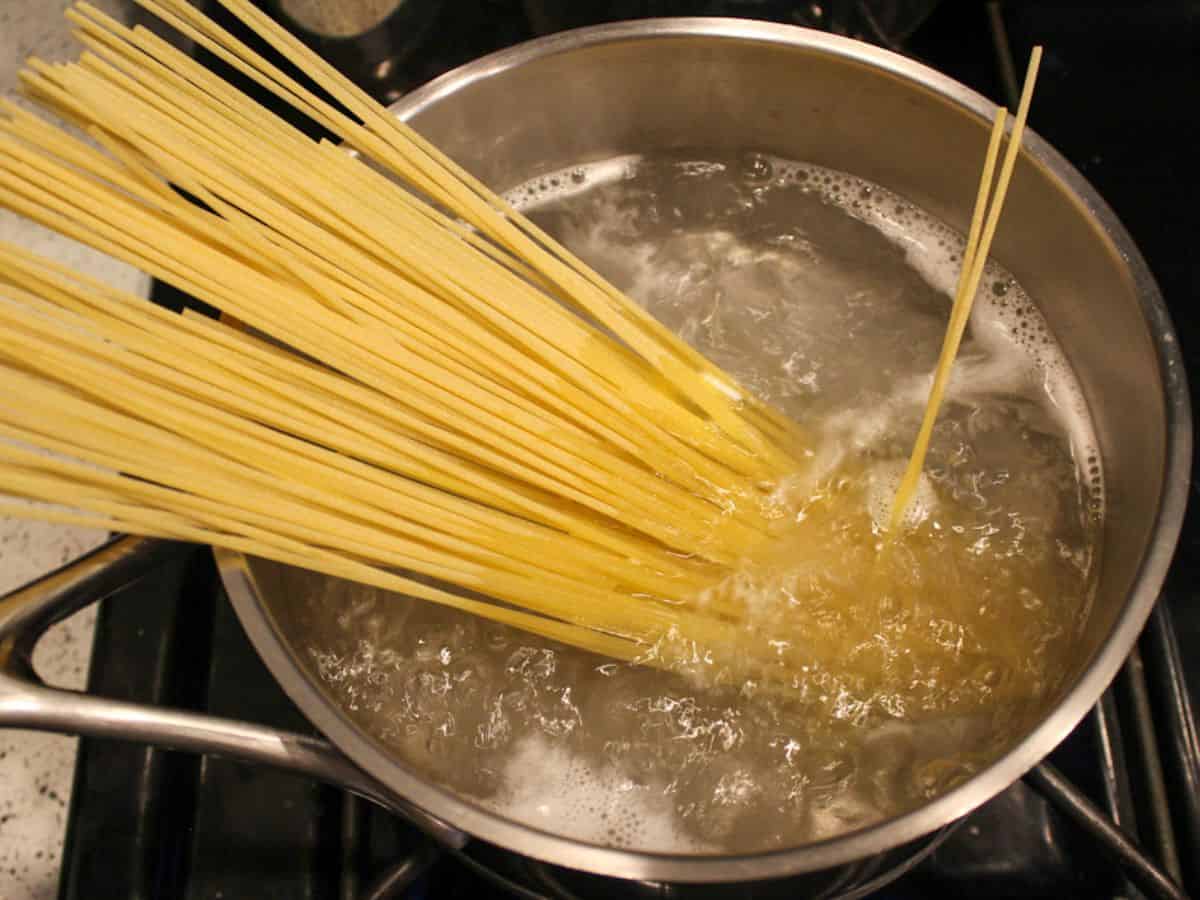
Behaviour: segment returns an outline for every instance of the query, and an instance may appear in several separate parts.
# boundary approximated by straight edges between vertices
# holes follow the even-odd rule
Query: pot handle
[[[32,649],[46,629],[77,610],[128,585],[188,546],[177,542],[123,535],[76,561],[0,599],[0,726],[137,741],[165,748],[221,756],[298,773],[341,787],[407,819],[439,844],[457,850],[465,846],[470,837],[379,785],[324,739],[203,714],[149,707],[46,686],[32,670]]]

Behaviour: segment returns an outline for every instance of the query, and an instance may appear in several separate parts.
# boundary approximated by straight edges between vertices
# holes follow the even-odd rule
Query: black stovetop
[[[362,801],[302,778],[222,760],[89,739],[81,741],[60,898],[180,898],[349,900],[361,896],[376,875],[420,844],[412,828]],[[1200,263],[1193,248],[1200,184],[1194,160],[1200,129],[1200,3],[1007,2],[1001,8],[1015,58],[1024,61],[1033,42],[1047,48],[1030,123],[1076,165],[1115,209],[1145,254],[1172,311],[1192,377],[1200,372],[1200,313],[1193,305],[1200,288]],[[1184,882],[1200,892],[1200,836],[1193,798],[1185,792],[1188,760],[1178,752],[1165,648],[1174,635],[1182,648],[1200,648],[1200,524],[1193,502],[1163,601],[1141,645],[1144,668],[1127,668],[1103,703],[1053,755],[1053,762],[1098,804],[1116,814],[1158,861],[1179,858]],[[223,594],[208,551],[199,549],[101,605],[89,687],[95,693],[312,731],[265,670],[245,638]],[[876,897],[1098,897],[1133,896],[1112,862],[1022,783],[971,816],[929,860]],[[724,13],[792,21],[810,15],[817,4],[745,0],[698,2],[659,0],[558,4],[513,0],[481,0],[468,4],[443,3],[440,17],[380,90],[403,91],[462,62],[560,24],[651,14]],[[904,44],[904,50],[997,100],[1004,96],[984,3],[946,0]],[[458,861],[443,858],[403,894],[414,900],[508,896]],[[1183,655],[1191,702],[1200,704],[1200,659]],[[1153,803],[1156,764],[1167,789],[1167,806]],[[158,285],[155,299],[174,306],[186,300]]]

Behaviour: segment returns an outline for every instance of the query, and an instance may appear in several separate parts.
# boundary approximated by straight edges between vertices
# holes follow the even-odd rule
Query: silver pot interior
[[[1029,136],[1015,175],[993,254],[1036,299],[1080,379],[1099,442],[1108,494],[1099,585],[1067,689],[1024,740],[965,784],[901,817],[827,842],[754,856],[689,859],[583,845],[492,813],[414,773],[359,728],[316,677],[301,600],[307,577],[272,564],[221,555],[227,587],[250,636],[278,679],[317,726],[368,773],[432,814],[487,840],[563,865],[625,877],[718,882],[775,877],[823,868],[899,846],[952,821],[1001,790],[1054,746],[1094,702],[1119,666],[1152,606],[1177,534],[1187,473],[1190,422],[1172,335],[1156,290],[1128,236],[1082,178],[1037,136]],[[719,20],[671,20],[591,29],[545,39],[469,65],[403,100],[394,110],[494,188],[506,189],[541,174],[614,156],[677,150],[756,151],[839,169],[883,185],[958,228],[965,228],[993,107],[963,87],[900,57],[849,41],[798,29]]]

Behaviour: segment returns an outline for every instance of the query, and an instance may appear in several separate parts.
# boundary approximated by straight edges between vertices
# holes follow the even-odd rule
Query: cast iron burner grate
[[[185,898],[189,900],[352,900],[476,898],[512,895],[477,869],[486,863],[544,896],[613,896],[583,882],[475,844],[470,858],[433,854],[415,829],[367,802],[310,780],[250,765],[97,739],[82,740],[59,898]],[[1197,4],[976,3],[944,3],[905,43],[906,50],[990,96],[1004,96],[1003,67],[995,64],[992,23],[1002,19],[1019,60],[1035,40],[1048,47],[1032,123],[1094,182],[1138,240],[1173,309],[1185,351],[1194,348],[1199,317],[1187,308],[1200,284],[1190,246],[1200,183],[1191,158],[1198,131],[1192,90],[1197,80]],[[1195,591],[1200,526],[1190,514],[1167,591],[1138,648],[1110,692],[1051,757],[1051,765],[1141,845],[1156,864],[1185,886],[1200,887],[1200,752],[1190,706],[1200,695],[1200,662],[1178,649],[1200,647],[1200,610]],[[174,558],[100,607],[90,681],[94,694],[248,720],[310,734],[311,728],[271,678],[241,632],[206,549]],[[1026,780],[971,815],[917,868],[871,896],[891,900],[946,897],[1138,898],[1113,855],[1058,811]],[[382,94],[400,92],[464,61],[558,25],[567,7],[550,2],[483,0],[444,9],[422,44],[385,67],[390,79],[372,86]],[[695,3],[661,1],[572,5],[569,25],[644,14],[725,13],[811,23],[839,5],[756,1]],[[159,285],[154,298],[175,307],[187,300]],[[636,896],[672,896],[671,890],[632,884]]]

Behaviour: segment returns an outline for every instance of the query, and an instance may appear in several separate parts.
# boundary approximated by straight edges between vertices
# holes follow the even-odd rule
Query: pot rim
[[[232,605],[258,652],[292,700],[319,729],[357,765],[396,794],[471,835],[546,862],[614,877],[679,882],[722,882],[770,879],[819,870],[888,851],[923,837],[971,812],[1020,778],[1071,732],[1114,678],[1144,626],[1166,576],[1182,524],[1187,498],[1192,445],[1191,407],[1182,357],[1166,306],[1145,261],[1117,217],[1082,175],[1043,139],[1027,129],[1022,151],[1058,178],[1099,223],[1128,266],[1144,316],[1150,328],[1165,393],[1166,429],[1163,490],[1150,539],[1123,609],[1092,660],[1063,698],[1026,737],[986,768],[957,787],[918,808],[851,833],[784,850],[716,856],[655,853],[605,847],[554,834],[489,811],[414,774],[365,733],[318,688],[273,627],[246,559],[241,554],[218,549],[217,559]],[[540,38],[486,56],[446,73],[393,104],[389,110],[405,121],[469,84],[540,58],[610,43],[696,37],[782,45],[827,54],[880,70],[949,101],[986,124],[997,108],[991,101],[937,71],[890,51],[828,33],[786,25],[726,18],[668,18],[616,23],[578,29]]]

